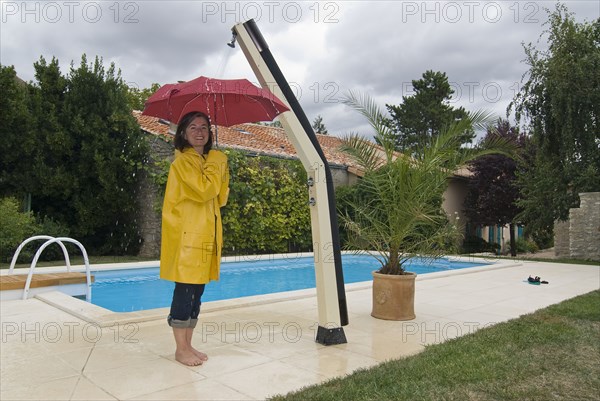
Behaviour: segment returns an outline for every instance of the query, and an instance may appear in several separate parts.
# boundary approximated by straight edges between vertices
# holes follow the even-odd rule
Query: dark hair
[[[212,148],[213,137],[212,133],[212,129],[210,119],[205,113],[196,111],[188,113],[181,118],[175,134],[174,145],[177,150],[182,151],[187,147],[192,147],[189,143],[185,138],[185,132],[191,123],[194,119],[200,117],[205,119],[208,124],[209,134],[208,140],[204,148],[204,153],[207,154]]]

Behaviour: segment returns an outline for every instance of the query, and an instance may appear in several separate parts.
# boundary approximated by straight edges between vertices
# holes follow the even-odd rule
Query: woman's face
[[[186,129],[185,132],[185,138],[192,147],[196,148],[203,147],[207,144],[209,137],[209,128],[208,121],[203,117],[195,117]]]

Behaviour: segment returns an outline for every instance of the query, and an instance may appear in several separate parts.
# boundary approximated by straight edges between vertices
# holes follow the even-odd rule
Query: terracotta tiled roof
[[[154,117],[145,115],[142,115],[141,111],[134,110],[133,113],[134,117],[137,119],[138,123],[142,129],[147,132],[155,135],[160,136],[169,141],[173,141],[173,136],[169,132],[169,125],[159,122],[159,118]]]
[[[278,157],[298,159],[297,154],[292,144],[288,139],[283,128],[272,127],[256,124],[241,124],[230,127],[217,126],[218,145],[225,148],[241,150],[254,153]],[[363,169],[348,155],[340,150],[341,142],[340,137],[316,134],[319,143],[330,166],[346,167],[349,173],[362,177],[364,173]],[[140,111],[133,111],[134,116],[143,130],[152,134],[160,136],[169,141],[173,141],[173,135],[169,133],[169,125],[159,122],[158,118],[150,116],[142,115]],[[454,175],[468,177],[473,174],[466,168],[461,168]],[[382,152],[381,158],[385,157]]]
[[[286,135],[284,129],[256,124],[241,124],[230,127],[217,126],[218,143],[221,147],[241,150],[254,153],[285,158],[298,158],[296,151]],[[346,154],[339,149],[342,140],[337,137],[317,134],[317,138],[327,160],[331,167],[335,165],[346,168],[353,174],[361,175],[359,166]],[[168,140],[172,140],[173,136],[169,133],[169,126],[160,122],[158,118],[144,115],[134,110],[133,114],[142,129],[146,132],[164,137]]]

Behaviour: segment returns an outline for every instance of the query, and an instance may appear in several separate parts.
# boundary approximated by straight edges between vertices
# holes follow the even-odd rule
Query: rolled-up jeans
[[[173,294],[173,298],[169,315],[167,319],[169,326],[176,328],[194,328],[197,323],[200,310],[201,298],[205,288],[205,284],[192,284],[176,282]]]

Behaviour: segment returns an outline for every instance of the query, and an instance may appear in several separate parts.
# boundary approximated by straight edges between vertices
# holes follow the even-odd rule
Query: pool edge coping
[[[139,311],[125,312],[115,312],[73,297],[58,291],[50,291],[34,296],[39,300],[89,323],[102,327],[107,327],[166,319],[169,312],[169,307],[158,308]],[[306,289],[251,296],[226,300],[203,302],[202,307],[202,313],[205,314],[234,309],[314,297],[316,296],[316,288]],[[493,261],[486,261],[487,265],[442,272],[429,273],[417,276],[416,280],[421,281],[482,272],[519,266],[523,264],[511,260],[497,259]],[[345,292],[364,290],[371,288],[373,281],[364,281],[362,282],[345,284]]]

